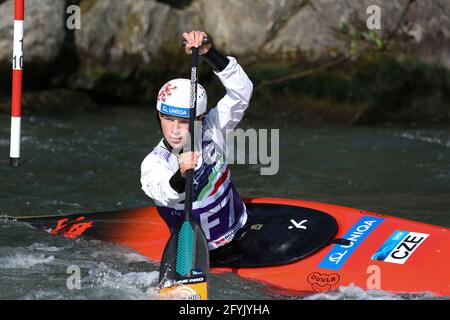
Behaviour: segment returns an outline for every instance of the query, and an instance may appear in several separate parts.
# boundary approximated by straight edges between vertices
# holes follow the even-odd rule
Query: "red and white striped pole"
[[[10,150],[10,164],[14,167],[18,167],[20,162],[20,149],[21,127],[22,80],[23,60],[23,47],[24,13],[24,0],[15,0],[14,7],[14,34],[12,68],[12,108],[11,127]]]

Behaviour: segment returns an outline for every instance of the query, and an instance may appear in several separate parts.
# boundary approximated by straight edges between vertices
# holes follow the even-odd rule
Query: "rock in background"
[[[289,100],[292,111],[296,111],[296,101],[308,101],[309,111],[315,99],[321,116],[327,118],[325,104],[343,104],[347,108],[340,114],[346,114],[349,122],[364,123],[398,121],[397,115],[410,112],[397,106],[401,111],[378,112],[385,100],[400,94],[406,97],[399,105],[410,105],[420,109],[421,104],[434,111],[431,122],[448,122],[447,95],[444,91],[449,88],[446,68],[450,68],[450,46],[442,45],[450,42],[450,2],[446,0],[284,0],[192,0],[26,0],[24,90],[62,92],[54,89],[68,89],[87,94],[100,104],[125,103],[153,104],[157,90],[167,79],[188,75],[189,61],[179,45],[182,32],[194,29],[205,30],[211,35],[216,46],[229,55],[237,56],[259,89],[261,84],[287,75],[291,80],[270,84],[255,92],[255,101],[269,107],[269,101]],[[12,51],[12,32],[13,0],[0,1],[0,93],[8,95],[10,91],[10,63]],[[200,76],[214,100],[220,98],[224,91],[207,67],[203,67]],[[65,10],[71,3],[81,7],[81,30],[68,30],[65,25],[68,15]],[[381,29],[370,33],[366,26],[368,5],[378,5],[381,9]],[[407,74],[414,79],[395,78],[384,65],[379,65],[383,60],[398,65],[394,70]],[[405,94],[409,88],[417,89],[418,85],[433,88],[432,93],[423,97]],[[394,61],[376,57],[379,53],[392,55]],[[336,117],[336,106],[331,106],[330,117]],[[384,89],[383,82],[398,81]],[[428,71],[421,61],[433,64]],[[373,80],[367,72],[378,72]],[[347,59],[342,63],[332,64],[338,59]],[[426,110],[416,110],[417,114],[427,114]],[[397,92],[387,89],[398,88]],[[419,62],[411,62],[411,57]]]
[[[81,1],[82,17],[82,29],[76,32],[76,45],[78,54],[85,67],[95,67],[101,65],[122,65],[126,63],[143,64],[150,64],[153,58],[158,56],[163,45],[167,45],[170,40],[178,45],[181,31],[193,25],[199,25],[199,15],[189,10],[182,11],[156,1],[140,0],[107,0],[91,1]]]
[[[26,69],[26,75],[27,85],[44,81],[47,82],[49,74],[53,73],[53,68],[60,54],[64,44],[64,40],[66,36],[65,19],[65,11],[66,5],[64,1],[59,0],[28,0],[25,2],[24,47],[24,65]],[[3,80],[7,74],[10,77],[13,40],[13,31],[14,1],[10,0],[0,4],[0,62],[2,78]]]

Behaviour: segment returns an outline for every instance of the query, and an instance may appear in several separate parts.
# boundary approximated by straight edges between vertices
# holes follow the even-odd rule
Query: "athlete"
[[[185,50],[187,54],[192,54],[192,47],[199,48],[199,54],[205,62],[209,64],[225,88],[226,93],[216,106],[207,112],[207,95],[205,89],[198,83],[195,135],[197,147],[195,152],[183,151],[189,141],[190,79],[174,79],[163,85],[158,94],[156,108],[156,116],[163,134],[162,141],[146,156],[141,165],[141,182],[143,191],[154,200],[159,213],[172,231],[181,223],[184,211],[185,187],[186,170],[194,169],[193,197],[192,213],[193,217],[201,227],[208,242],[209,249],[213,250],[228,244],[233,238],[237,231],[243,227],[247,220],[247,213],[245,205],[231,181],[231,174],[226,161],[226,134],[228,130],[234,129],[241,120],[249,104],[253,88],[252,83],[234,57],[223,55],[210,44],[202,45],[202,39],[208,35],[201,31],[190,31],[182,34],[187,43]]]

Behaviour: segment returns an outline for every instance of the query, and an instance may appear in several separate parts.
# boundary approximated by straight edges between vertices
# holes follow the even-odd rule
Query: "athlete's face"
[[[159,113],[161,124],[162,131],[165,138],[168,142],[174,149],[183,147],[188,140],[189,134],[189,119],[187,118],[171,116]]]
[[[160,121],[163,134],[165,138],[174,149],[181,148],[185,146],[189,141],[189,119],[187,118],[171,116],[163,114],[159,112],[158,113]],[[195,128],[196,136],[201,130],[201,126],[202,122],[205,117],[205,114],[201,114],[195,121]]]

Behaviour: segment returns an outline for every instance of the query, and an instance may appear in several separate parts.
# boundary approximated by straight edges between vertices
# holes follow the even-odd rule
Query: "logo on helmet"
[[[165,102],[168,95],[169,97],[177,87],[178,86],[173,86],[172,83],[169,82],[161,89],[158,96],[158,100],[160,100],[163,102]]]

